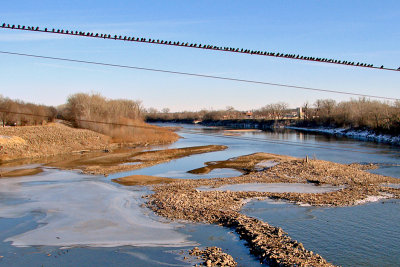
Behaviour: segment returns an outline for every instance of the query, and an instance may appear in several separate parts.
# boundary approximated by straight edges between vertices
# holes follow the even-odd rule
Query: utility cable
[[[136,128],[150,129],[155,130],[159,130],[163,128],[158,129],[151,126],[139,125],[126,124],[110,122],[97,121],[93,120],[78,119],[74,119],[74,121],[79,122],[93,123],[100,124],[118,126],[124,126]],[[9,111],[2,109],[0,109],[0,112],[3,113],[7,113],[19,115],[23,115],[30,116],[46,118],[50,118],[50,116],[46,115],[40,115],[29,113],[19,112]]]
[[[228,47],[223,47],[212,45],[199,45],[187,42],[165,41],[157,39],[149,39],[141,37],[130,37],[118,35],[102,34],[79,31],[71,31],[62,29],[55,30],[54,28],[51,30],[35,27],[16,25],[18,26],[3,23],[0,28],[12,30],[28,31],[66,35],[91,38],[106,39],[122,41],[146,43],[162,45],[183,47],[218,51],[236,53],[283,58],[289,59],[325,63],[332,64],[373,69],[393,71],[400,71],[400,67],[397,69],[384,67],[383,65],[379,67],[364,63],[357,63],[349,61],[316,57],[303,56],[292,54],[261,51]]]
[[[380,96],[364,94],[333,90],[300,86],[294,85],[285,84],[243,79],[211,75],[194,73],[174,71],[170,70],[149,68],[143,67],[116,64],[90,61],[74,59],[55,57],[22,53],[13,52],[5,51],[0,51],[1,54],[29,57],[36,58],[70,62],[88,64],[119,68],[132,69],[138,70],[155,72],[189,76],[194,77],[208,78],[222,80],[247,83],[253,84],[266,85],[280,87],[293,88],[303,90],[331,93],[363,97],[380,99],[389,100],[400,101],[400,99],[398,98]]]

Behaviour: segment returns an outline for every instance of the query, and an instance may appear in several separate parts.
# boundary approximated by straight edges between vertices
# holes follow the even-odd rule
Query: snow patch
[[[400,136],[394,136],[381,134],[377,134],[372,131],[364,130],[357,130],[342,128],[330,128],[326,127],[310,128],[300,127],[288,126],[285,128],[296,130],[311,132],[321,133],[334,135],[343,136],[355,139],[371,141],[400,145]]]

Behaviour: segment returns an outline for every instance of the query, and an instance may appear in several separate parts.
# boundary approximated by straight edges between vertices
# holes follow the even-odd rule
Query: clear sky
[[[364,62],[396,68],[400,67],[400,1],[396,0],[284,1],[280,0],[240,1],[225,0],[113,1],[103,0],[35,1],[2,1],[0,13],[0,23],[16,24],[132,36],[270,51]],[[222,109],[229,105],[241,110],[259,108],[270,103],[284,101],[293,107],[322,98],[346,100],[348,96],[324,93],[316,93],[292,89],[156,73],[19,57],[0,54],[0,95],[40,104],[57,105],[64,103],[68,96],[77,92],[98,92],[109,98],[125,98],[143,101],[144,107],[169,108],[173,111],[207,109]],[[400,98],[400,72],[374,70],[320,63],[311,63],[293,60],[195,49],[57,35],[0,29],[0,50],[146,67],[247,79]]]

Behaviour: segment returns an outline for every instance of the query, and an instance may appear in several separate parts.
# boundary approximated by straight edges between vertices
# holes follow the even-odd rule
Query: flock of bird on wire
[[[39,27],[35,27],[16,25],[12,25],[3,23],[0,27],[4,28],[33,31],[46,32],[61,34],[75,35],[82,36],[99,38],[119,40],[151,43],[169,45],[180,46],[205,49],[226,51],[233,52],[251,54],[269,56],[288,58],[303,60],[331,63],[349,65],[362,67],[375,68],[379,68],[373,66],[373,64],[368,64],[364,63],[341,60],[331,59],[315,57],[309,57],[292,54],[277,53],[271,52],[235,48],[227,47],[223,47],[211,45],[201,44],[196,44],[184,42],[166,41],[157,39],[149,39],[137,37],[130,37],[118,35],[103,34],[86,32],[78,31],[72,31],[60,29],[54,29],[54,28],[50,30],[45,27],[43,31]],[[384,69],[383,64],[380,68]],[[400,67],[396,70],[400,71]]]

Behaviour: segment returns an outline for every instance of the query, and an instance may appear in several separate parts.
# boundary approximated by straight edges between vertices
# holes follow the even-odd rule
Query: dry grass
[[[123,145],[144,146],[151,145],[166,144],[174,142],[178,140],[179,136],[175,133],[169,130],[139,122],[134,125],[145,128],[140,128],[124,126],[119,127],[107,125],[102,128],[96,128],[97,132],[85,129],[78,129],[59,123],[53,123],[41,126],[30,126],[0,127],[0,163],[8,162],[13,160],[41,158],[79,151],[108,150]],[[104,134],[98,133],[103,132]]]
[[[0,145],[3,146],[12,146],[25,145],[26,143],[27,142],[23,139],[17,136],[0,136]]]
[[[178,140],[179,136],[171,131],[162,127],[152,126],[143,122],[141,111],[142,109],[140,101],[136,101],[124,99],[108,99],[98,94],[91,94],[79,93],[70,96],[64,108],[60,110],[60,115],[78,127],[87,129],[104,134],[111,137],[114,143],[127,143],[139,145],[152,144],[162,144],[171,143]]]
[[[44,126],[32,126],[0,127],[1,143],[0,158],[0,162],[9,161],[19,159],[44,157],[84,150],[94,150],[103,149],[109,146],[111,139],[104,135],[87,130],[80,129],[76,129],[57,123],[52,123]]]
[[[175,142],[179,139],[179,135],[170,130],[166,128],[156,126],[145,123],[139,120],[133,120],[125,118],[121,118],[111,123],[115,123],[115,125],[111,124],[107,124],[84,122],[79,123],[80,127],[98,132],[111,137],[113,143],[121,143],[137,145],[145,145],[166,144]]]

